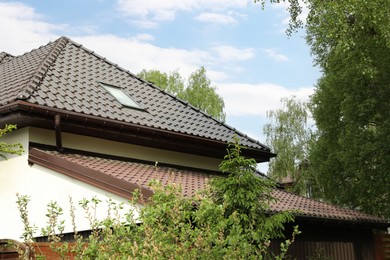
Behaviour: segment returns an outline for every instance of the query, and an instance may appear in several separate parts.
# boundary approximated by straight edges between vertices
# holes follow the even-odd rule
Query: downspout
[[[60,114],[56,114],[54,118],[54,124],[56,140],[56,148],[58,152],[63,152],[64,150],[62,146],[61,126],[61,116]]]

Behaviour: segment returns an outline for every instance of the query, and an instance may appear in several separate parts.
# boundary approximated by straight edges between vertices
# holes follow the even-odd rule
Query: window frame
[[[99,82],[99,83],[107,93],[108,93],[118,101],[122,106],[130,108],[144,111],[145,109],[136,101],[128,94],[124,91],[124,88],[120,87],[110,84],[102,82]]]

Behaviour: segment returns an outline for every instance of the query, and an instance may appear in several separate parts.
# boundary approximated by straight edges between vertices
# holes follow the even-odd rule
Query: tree
[[[322,188],[317,190],[315,196],[324,198],[332,202],[369,213],[390,218],[390,137],[390,72],[390,0],[358,1],[353,0],[337,1],[309,0],[304,2],[309,11],[306,21],[307,41],[311,48],[315,63],[320,67],[322,73],[311,101],[312,111],[318,130],[318,139],[313,145],[310,155],[311,168],[316,175]],[[290,4],[291,23],[289,28],[296,29],[303,25],[299,18],[302,8],[297,0],[284,0]]]
[[[280,255],[274,255],[269,249],[271,239],[283,237],[282,233],[285,223],[293,220],[292,214],[287,212],[272,213],[269,209],[269,204],[273,199],[271,192],[276,184],[268,179],[256,175],[256,161],[242,157],[240,146],[236,143],[230,146],[229,152],[220,166],[222,171],[230,175],[226,178],[212,179],[205,191],[191,198],[186,198],[181,195],[180,187],[174,184],[163,187],[157,180],[151,183],[154,194],[148,200],[144,200],[138,190],[134,193],[132,202],[139,210],[139,216],[135,222],[134,211],[126,212],[125,219],[119,214],[123,205],[109,201],[110,208],[107,218],[101,221],[95,219],[93,212],[98,210],[99,199],[83,200],[80,203],[90,221],[92,231],[87,243],[81,236],[75,233],[75,242],[72,246],[61,242],[64,224],[61,218],[63,211],[55,201],[49,203],[47,212],[43,212],[48,218],[48,226],[42,229],[43,235],[48,237],[51,242],[52,249],[65,259],[71,251],[76,259],[217,259],[284,259],[288,248],[299,231],[295,227],[292,239],[286,239],[281,245]],[[27,212],[28,196],[18,195],[17,203],[25,229],[23,236],[31,246],[34,227],[30,222]],[[71,210],[70,214],[74,216],[75,207],[71,203]],[[143,207],[137,207],[139,202],[143,202]]]
[[[207,77],[205,68],[201,66],[201,68],[191,74],[188,80],[188,84],[185,90],[184,95],[184,99],[194,106],[202,110],[220,120],[225,121],[224,103],[223,99],[216,92],[215,87],[211,86],[211,81]]]
[[[4,159],[6,159],[6,154],[14,154],[21,155],[23,152],[23,147],[20,143],[12,144],[8,144],[4,142],[0,142],[0,157]],[[0,129],[0,138],[6,134],[16,129],[16,125],[7,125],[2,129]]]
[[[184,82],[182,78],[178,72],[176,71],[170,72],[169,74],[160,72],[161,71],[155,70],[150,70],[148,71],[144,69],[139,74],[138,72],[137,76],[154,84],[165,91],[178,97],[179,98],[183,98],[184,88]]]
[[[222,205],[222,210],[219,215],[223,222],[227,221],[227,226],[224,233],[225,245],[230,248],[236,248],[235,254],[229,254],[231,259],[251,259],[255,256],[256,259],[263,259],[267,254],[267,245],[271,240],[283,236],[284,223],[294,220],[289,212],[282,212],[274,214],[270,214],[269,203],[275,201],[271,193],[275,186],[275,182],[267,178],[256,175],[256,170],[257,164],[255,160],[246,158],[241,155],[241,148],[236,140],[234,144],[231,144],[227,154],[220,166],[221,171],[229,174],[227,178],[215,178],[210,180],[210,197],[215,205]],[[204,213],[200,211],[202,217]]]
[[[267,118],[271,121],[263,127],[263,131],[266,137],[266,143],[277,156],[271,160],[269,164],[268,175],[272,178],[280,182],[284,179],[291,178],[293,183],[292,190],[298,194],[310,196],[310,189],[313,184],[312,177],[309,175],[308,168],[310,164],[309,159],[309,149],[314,137],[314,132],[308,124],[310,115],[308,110],[307,103],[298,101],[294,96],[289,98],[281,98],[282,107],[275,110],[267,111]]]
[[[335,1],[328,5],[319,1],[312,12],[308,26],[308,41],[311,46],[316,61],[323,70],[323,74],[317,85],[315,94],[312,99],[313,107],[313,114],[319,130],[319,138],[313,148],[313,152],[311,156],[314,168],[323,187],[323,194],[318,194],[333,202],[361,210],[368,213],[390,218],[390,132],[390,77],[389,73],[390,65],[390,18],[389,14],[390,2],[378,0],[374,1],[353,1]]]
[[[185,100],[192,105],[219,120],[225,121],[224,103],[223,99],[216,93],[216,89],[211,85],[211,81],[207,77],[205,68],[201,67],[190,75],[187,86],[184,86],[184,82],[180,74],[176,71],[169,73],[163,73],[157,70],[142,70],[137,76],[154,84],[167,92],[176,96],[181,99]]]

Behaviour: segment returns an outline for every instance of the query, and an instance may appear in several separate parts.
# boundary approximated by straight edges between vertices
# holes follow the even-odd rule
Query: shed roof
[[[131,192],[140,187],[142,193],[147,197],[153,194],[148,185],[151,180],[159,180],[164,186],[168,183],[176,183],[180,185],[184,196],[192,196],[198,191],[204,189],[207,179],[220,175],[216,172],[186,168],[170,165],[157,166],[152,162],[145,162],[132,160],[121,158],[106,158],[105,156],[89,155],[74,152],[68,153],[61,153],[50,150],[33,148],[30,151],[29,161],[55,170],[72,177],[99,187],[127,198],[131,198]],[[388,222],[381,218],[311,199],[304,197],[279,189],[275,189],[272,194],[277,200],[271,203],[271,211],[295,210],[297,217],[314,219],[321,221],[331,221],[355,224],[359,224],[389,226]]]
[[[155,131],[163,131],[184,136],[189,136],[223,143],[232,142],[235,135],[240,139],[240,143],[248,148],[263,152],[268,158],[273,156],[268,147],[208,115],[184,101],[177,98],[163,91],[149,82],[145,82],[126,70],[67,38],[62,37],[55,41],[17,57],[13,57],[4,53],[0,53],[0,90],[2,94],[0,98],[0,115],[20,108],[9,108],[13,105],[22,104],[30,111],[37,111],[42,108],[80,116],[87,116],[96,120],[110,120],[117,123],[151,129]],[[142,106],[144,110],[133,109],[122,105],[99,84],[104,83],[119,87],[135,101]]]

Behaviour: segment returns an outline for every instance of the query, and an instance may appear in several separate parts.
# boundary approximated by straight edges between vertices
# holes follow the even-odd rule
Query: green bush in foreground
[[[285,212],[271,214],[269,210],[269,202],[275,199],[271,195],[271,191],[274,185],[270,180],[255,175],[256,169],[256,161],[241,156],[239,144],[232,144],[229,151],[219,168],[224,172],[229,173],[228,178],[216,178],[211,180],[205,191],[190,198],[183,197],[177,184],[172,184],[163,187],[159,182],[154,181],[150,184],[154,192],[153,196],[146,201],[141,197],[138,191],[133,194],[133,198],[130,202],[134,207],[139,209],[139,218],[135,221],[135,212],[129,212],[123,216],[119,212],[123,209],[123,205],[109,201],[109,211],[105,220],[99,221],[94,218],[94,213],[97,209],[100,202],[97,198],[81,201],[80,204],[90,222],[92,232],[88,239],[83,239],[76,231],[74,236],[75,244],[61,243],[62,232],[64,224],[60,219],[63,210],[55,203],[49,203],[47,212],[48,226],[43,230],[42,234],[49,237],[53,249],[65,258],[69,252],[73,252],[77,259],[236,259],[283,259],[289,246],[299,232],[295,227],[291,240],[287,239],[280,247],[281,255],[275,255],[269,252],[270,239],[282,237],[283,224],[293,220],[292,214]],[[30,225],[23,212],[28,202],[28,196],[18,196],[18,204],[27,227],[31,231]],[[77,231],[74,216],[74,207],[71,201],[71,213],[73,229]],[[142,201],[142,207],[137,206]]]
[[[22,144],[18,143],[14,144],[8,144],[4,142],[0,142],[0,159],[7,159],[6,154],[13,154],[20,155],[24,152]],[[2,129],[0,129],[0,138],[6,134],[11,132],[14,130],[16,130],[16,125],[4,125],[6,126]]]

